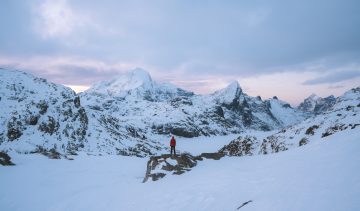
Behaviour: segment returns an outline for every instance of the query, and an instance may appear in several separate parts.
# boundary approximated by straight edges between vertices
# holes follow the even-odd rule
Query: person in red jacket
[[[175,140],[174,136],[172,136],[170,142],[171,152],[171,156],[173,151],[174,151],[174,155],[176,156],[176,152],[175,148],[176,144],[176,140]]]

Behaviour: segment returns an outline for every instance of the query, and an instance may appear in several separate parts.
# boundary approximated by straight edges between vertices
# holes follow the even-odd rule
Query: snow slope
[[[239,210],[249,211],[260,210],[273,210],[282,211],[297,210],[301,211],[336,210],[360,210],[360,202],[357,198],[360,194],[360,143],[358,139],[358,131],[350,130],[345,134],[338,133],[327,137],[322,141],[310,143],[306,146],[275,154],[246,157],[227,157],[218,161],[210,160],[200,162],[196,168],[189,172],[180,176],[176,175],[170,176],[156,182],[141,183],[145,171],[146,159],[120,156],[79,156],[74,160],[51,160],[39,155],[26,155],[12,154],[13,160],[17,165],[12,167],[0,167],[0,210],[35,210],[39,211],[76,210],[173,210],[199,210],[235,210],[246,201],[253,200]]]
[[[113,118],[111,113],[105,114],[99,114],[96,119],[83,104],[81,99],[75,92],[68,88],[58,84],[50,83],[45,80],[20,71],[5,69],[0,69],[0,151],[15,151],[21,153],[27,153],[52,150],[56,151],[62,154],[75,154],[81,151],[94,155],[109,154],[115,154],[145,156],[156,152],[161,149],[162,145],[150,138],[146,138],[140,130],[136,130],[130,125],[122,125],[123,122]]]
[[[53,148],[60,152],[73,152],[84,146],[85,139],[88,123],[88,118],[84,109],[80,104],[80,99],[72,90],[63,86],[47,82],[45,79],[38,78],[20,71],[0,69],[0,150],[6,150],[13,149],[19,152],[28,152],[34,150],[38,147]]]
[[[255,136],[247,135],[243,135],[233,141],[228,145],[220,150],[226,154],[239,156],[274,153],[305,145],[313,142],[317,142],[325,140],[329,136],[339,133],[345,136],[349,131],[353,131],[359,138],[360,130],[360,87],[348,91],[343,95],[337,98],[336,102],[328,111],[309,118],[301,122],[282,129],[264,138],[259,138]]]

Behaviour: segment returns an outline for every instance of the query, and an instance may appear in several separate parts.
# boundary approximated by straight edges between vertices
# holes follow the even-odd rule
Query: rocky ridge
[[[0,69],[0,103],[1,107],[0,120],[0,151],[15,151],[21,153],[44,152],[56,152],[66,155],[82,152],[95,155],[112,154],[141,157],[155,155],[166,148],[157,140],[171,133],[177,136],[190,137],[231,134],[240,133],[249,129],[265,131],[288,127],[304,120],[307,115],[275,97],[264,101],[258,97],[252,97],[243,92],[238,82],[233,82],[229,86],[210,95],[197,95],[191,92],[178,88],[171,84],[155,82],[145,70],[137,69],[116,77],[112,80],[98,83],[85,92],[77,94],[70,89],[20,71]]]

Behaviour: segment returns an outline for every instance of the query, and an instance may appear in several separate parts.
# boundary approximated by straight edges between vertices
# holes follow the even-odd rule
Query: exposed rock
[[[305,138],[302,138],[299,142],[299,146],[302,146],[307,144],[308,143],[308,139],[304,137]]]
[[[333,107],[333,106],[336,102],[336,98],[332,95],[325,98],[323,98],[319,97],[314,94],[312,94],[312,95],[305,99],[298,107],[298,109],[305,112],[309,112],[317,115],[318,114],[322,113],[329,110],[329,109]]]
[[[203,153],[198,157],[208,159],[218,160],[225,156],[225,154],[223,153]]]
[[[40,146],[38,146],[36,150],[35,150],[30,153],[38,153],[43,155],[51,159],[59,159],[61,158],[61,154],[58,152],[53,148],[49,150],[46,149]]]
[[[150,147],[144,144],[137,144],[133,147],[129,147],[120,149],[118,148],[117,147],[118,155],[129,156],[144,157],[153,155],[152,151]]]
[[[33,116],[32,114],[29,119],[29,120],[28,124],[31,125],[36,125],[38,122],[39,116],[37,115]]]
[[[153,181],[155,181],[166,176],[168,174],[179,175],[191,170],[191,168],[195,167],[198,161],[201,161],[205,159],[210,159],[219,160],[225,155],[221,153],[203,153],[198,156],[193,156],[188,153],[183,153],[183,154],[172,156],[170,154],[166,154],[159,156],[155,156],[151,157],[147,164],[147,168],[145,176],[143,182],[146,182],[149,178]]]
[[[329,136],[337,132],[344,130],[348,128],[349,127],[344,124],[337,124],[333,126],[328,128],[322,135],[322,138],[328,136]]]
[[[14,141],[14,140],[19,138],[21,137],[23,133],[22,132],[25,128],[21,120],[18,118],[14,116],[8,121],[7,128],[8,128],[7,132],[7,136],[10,141]]]
[[[277,153],[281,151],[285,151],[288,150],[288,149],[284,140],[281,140],[277,137],[273,135],[266,137],[266,139],[264,139],[261,145],[261,149],[259,153],[260,154]]]
[[[305,134],[308,135],[314,135],[314,131],[320,127],[318,125],[314,125],[310,127],[306,130]]]
[[[74,99],[74,104],[76,108],[79,108],[81,106],[80,101],[80,97],[78,96],[77,95]]]
[[[240,136],[236,139],[230,142],[230,143],[219,150],[219,153],[222,153],[228,156],[250,156],[258,154],[262,154],[277,153],[281,151],[284,151],[288,149],[284,141],[282,141],[272,134],[271,136],[266,137],[262,142],[255,137],[253,136],[248,136],[242,137]]]
[[[215,106],[215,108],[214,113],[218,115],[223,118],[224,118],[224,112],[221,106]]]
[[[230,142],[230,143],[219,150],[219,153],[222,153],[228,156],[238,156],[253,155],[256,148],[254,145],[258,145],[258,141],[256,137],[251,136],[241,137],[241,136],[236,139]]]
[[[15,165],[15,164],[11,162],[11,158],[8,154],[4,152],[0,152],[0,165],[6,166],[10,166]]]
[[[46,133],[50,134],[51,135],[58,130],[59,126],[59,124],[55,119],[55,118],[51,116],[47,116],[48,120],[45,122],[43,122],[40,124],[38,129],[43,132]]]
[[[200,132],[191,128],[181,127],[175,127],[177,126],[170,128],[170,133],[175,135],[178,136],[189,138],[198,137],[200,134]]]
[[[46,113],[48,108],[48,104],[43,100],[41,101],[37,104],[37,108],[39,109],[39,113],[42,115]]]
[[[20,130],[17,128],[9,128],[7,134],[8,139],[11,141],[12,141],[20,137],[21,137],[22,133],[21,130]]]

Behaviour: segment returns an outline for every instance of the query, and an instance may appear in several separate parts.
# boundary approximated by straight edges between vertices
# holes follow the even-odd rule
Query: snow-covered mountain
[[[80,94],[82,102],[89,112],[98,120],[100,115],[107,114],[115,118],[136,129],[136,131],[142,131],[149,135],[154,134],[167,135],[172,133],[178,136],[190,137],[238,133],[249,128],[260,130],[270,130],[281,127],[301,121],[305,117],[302,113],[293,108],[288,104],[276,99],[263,101],[259,98],[251,97],[245,94],[242,90],[238,82],[233,82],[229,86],[210,95],[196,95],[193,93],[176,87],[170,84],[159,83],[152,80],[150,75],[145,71],[140,69],[136,69],[109,81],[101,82],[95,85],[85,92]]]
[[[0,117],[0,143],[2,149],[12,148],[21,152],[29,152],[29,150],[34,150],[40,147],[49,148],[53,148],[58,151],[72,153],[84,147],[85,142],[87,142],[88,117],[83,107],[81,106],[79,97],[70,89],[63,86],[47,82],[45,79],[37,78],[23,72],[10,70],[0,69],[0,106],[1,110]]]
[[[322,98],[314,94],[312,94],[301,103],[298,107],[298,109],[302,111],[311,113],[315,114],[319,114],[325,112],[331,108],[335,103],[336,102],[336,98],[332,95],[328,96],[329,97]]]
[[[120,100],[125,99],[129,100],[133,97],[133,100],[139,99],[145,99],[149,101],[163,101],[171,99],[175,97],[186,96],[191,96],[194,94],[178,88],[171,84],[167,83],[160,83],[153,81],[149,73],[142,69],[137,68],[123,75],[120,75],[109,81],[100,82],[92,86],[86,93],[90,93],[99,95],[108,96]]]
[[[224,146],[220,151],[229,155],[238,155],[236,156],[263,154],[274,153],[296,147],[323,140],[327,140],[328,137],[336,134],[339,137],[358,136],[360,133],[360,87],[358,87],[348,91],[343,95],[337,98],[332,107],[325,112],[309,118],[297,124],[286,127],[271,135],[265,138],[259,139],[254,136],[239,137],[228,145]]]
[[[79,151],[84,151],[91,154],[118,154],[144,156],[151,154],[161,149],[161,144],[145,137],[139,129],[124,125],[122,121],[113,117],[110,113],[97,115],[95,119],[91,112],[87,111],[88,107],[83,107],[80,98],[75,92],[68,88],[61,85],[50,83],[43,79],[19,71],[0,69],[0,106],[1,110],[0,117],[0,149],[6,151],[12,150],[23,153],[51,151],[63,154],[73,154]]]
[[[19,71],[0,69],[0,105],[1,109],[0,118],[0,149],[7,151],[12,150],[25,153],[37,151],[50,150],[66,154],[70,154],[82,151],[91,154],[114,154],[144,156],[156,154],[165,147],[159,142],[171,133],[177,136],[186,137],[191,137],[232,134],[238,134],[249,129],[265,131],[287,127],[303,121],[307,115],[275,97],[264,101],[259,97],[252,97],[243,92],[238,82],[233,82],[227,87],[212,94],[206,95],[197,95],[167,83],[161,83],[154,81],[148,73],[141,69],[136,69],[125,74],[117,76],[111,80],[98,83],[86,91],[77,95],[70,89],[47,81]]]

